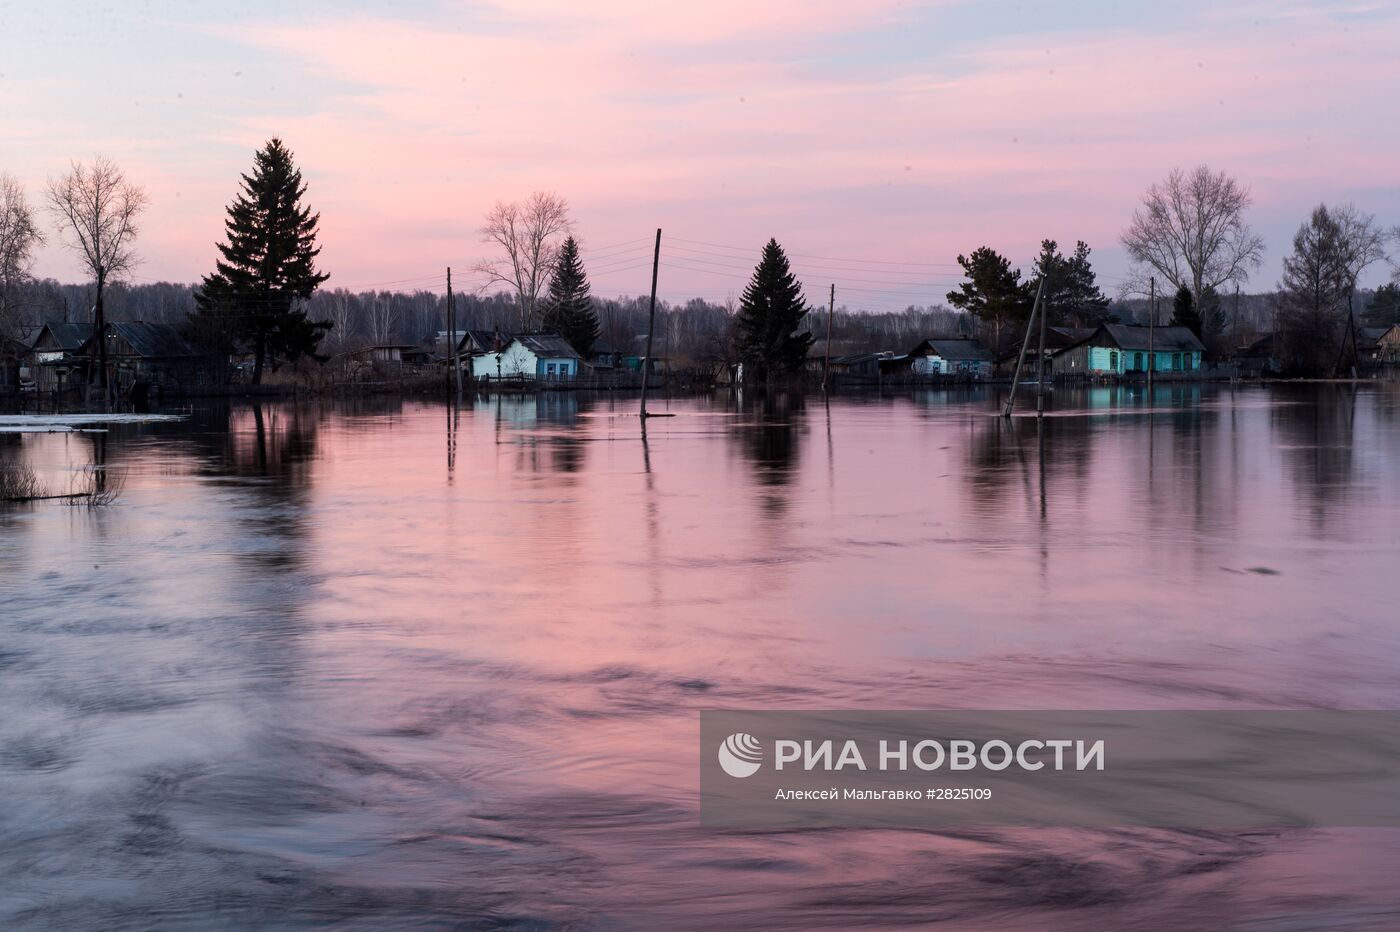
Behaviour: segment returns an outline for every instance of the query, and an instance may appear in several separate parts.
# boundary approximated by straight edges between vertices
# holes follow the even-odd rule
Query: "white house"
[[[975,379],[990,378],[993,373],[994,356],[979,340],[968,338],[934,338],[923,341],[906,355],[910,361],[910,372],[919,376],[948,375],[965,375]]]
[[[580,355],[559,334],[516,334],[507,345],[498,352],[483,353],[472,356],[472,374],[475,379],[522,379],[567,380],[578,376]]]

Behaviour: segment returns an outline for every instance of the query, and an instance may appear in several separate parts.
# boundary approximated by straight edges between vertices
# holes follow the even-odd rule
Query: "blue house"
[[[1119,324],[1102,324],[1088,337],[1055,353],[1052,358],[1055,377],[1122,377],[1145,376],[1148,371],[1169,377],[1188,378],[1200,377],[1203,373],[1204,345],[1189,328],[1181,326],[1160,326],[1152,328]]]
[[[509,379],[570,380],[577,377],[581,360],[579,354],[560,335],[552,333],[515,334],[500,351],[475,354],[471,358],[472,374],[475,379]]]

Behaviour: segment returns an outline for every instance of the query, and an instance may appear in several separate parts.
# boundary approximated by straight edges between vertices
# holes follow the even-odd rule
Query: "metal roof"
[[[514,334],[514,339],[520,342],[538,356],[546,356],[556,358],[581,358],[577,352],[563,337],[556,333],[536,333],[532,334]]]
[[[56,347],[66,352],[75,352],[83,346],[91,337],[94,326],[90,323],[53,322],[44,324],[35,335],[31,347],[38,342],[46,331],[50,334]]]
[[[993,353],[977,339],[960,337],[961,338],[936,338],[926,339],[912,349],[907,355],[929,355],[928,350],[944,359],[966,361],[993,362]]]
[[[1095,334],[1102,330],[1120,350],[1148,350],[1150,341],[1152,350],[1165,352],[1180,351],[1203,352],[1205,348],[1199,339],[1187,326],[1159,326],[1152,328],[1119,324],[1103,324]]]

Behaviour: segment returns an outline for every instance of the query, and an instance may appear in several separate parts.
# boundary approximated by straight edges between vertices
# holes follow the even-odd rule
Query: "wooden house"
[[[92,338],[93,324],[81,323],[55,322],[42,325],[35,336],[27,354],[28,370],[37,393],[48,394],[63,392],[86,384],[90,361],[81,352]]]
[[[1383,366],[1393,367],[1400,364],[1400,324],[1396,324],[1385,329],[1377,339],[1378,355],[1378,362]]]
[[[1078,343],[1092,336],[1096,328],[1090,327],[1047,326],[1045,330],[1045,356],[1047,360],[1053,358],[1054,354]],[[995,361],[998,375],[1011,376],[1021,356],[1022,339],[1018,338],[1004,354]],[[1027,369],[1023,371],[1023,378],[1028,371],[1034,379],[1034,355],[1040,351],[1040,335],[1037,328],[1031,334],[1026,356]]]
[[[1169,378],[1197,378],[1203,375],[1204,345],[1189,328],[1180,326],[1149,327],[1118,324],[1102,324],[1090,336],[1053,354],[1052,361],[1054,376],[1058,378],[1145,377],[1150,368],[1154,374]]]
[[[501,350],[474,355],[471,360],[473,377],[478,380],[509,379],[544,380],[548,381],[571,380],[578,376],[581,357],[560,335],[552,333],[515,334]]]
[[[908,372],[915,376],[957,376],[978,380],[991,378],[994,371],[995,360],[992,352],[977,339],[966,337],[932,338],[922,341],[901,358],[905,361],[899,367],[907,366]]]
[[[1357,327],[1355,333],[1356,360],[1358,367],[1369,370],[1377,368],[1382,364],[1385,347],[1381,341],[1392,328],[1378,327]]]
[[[1261,335],[1235,352],[1233,361],[1240,378],[1259,378],[1279,372],[1281,368],[1280,361],[1279,338],[1273,332]]]
[[[222,381],[220,369],[227,362],[216,354],[202,353],[193,348],[174,325],[140,322],[109,322],[104,326],[108,379],[122,394],[141,393],[153,388],[168,392],[206,387]],[[96,350],[89,340],[80,352],[95,362]]]
[[[27,358],[31,347],[22,340],[0,335],[0,395],[18,394],[21,390],[22,374],[27,374]]]

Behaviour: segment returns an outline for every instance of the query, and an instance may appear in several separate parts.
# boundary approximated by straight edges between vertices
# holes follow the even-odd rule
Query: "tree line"
[[[829,323],[834,348],[900,350],[931,334],[980,335],[999,356],[1012,348],[1038,297],[1051,324],[1087,329],[1108,321],[1172,323],[1192,329],[1216,355],[1225,355],[1259,333],[1274,333],[1286,372],[1327,375],[1355,362],[1356,328],[1400,322],[1400,290],[1392,283],[1366,294],[1356,288],[1362,271],[1389,258],[1385,246],[1400,230],[1386,231],[1355,205],[1318,206],[1299,228],[1277,289],[1261,296],[1238,291],[1262,264],[1265,243],[1246,223],[1252,195],[1237,178],[1202,167],[1175,171],[1147,189],[1120,240],[1132,263],[1132,276],[1113,300],[1099,287],[1087,242],[1065,250],[1049,238],[1025,273],[990,245],[956,257],[965,281],[947,294],[948,307],[911,307],[899,314],[865,314],[842,308]],[[32,279],[33,252],[48,236],[15,179],[0,174],[0,335],[13,335],[38,320],[140,319],[178,324],[203,348],[250,355],[255,383],[267,369],[353,351],[363,345],[428,342],[446,326],[446,295],[432,291],[356,291],[325,287],[331,276],[317,267],[319,217],[306,202],[307,186],[289,148],[275,137],[258,150],[228,210],[213,269],[197,284],[130,284],[139,222],[149,200],[109,159],[76,164],[47,185],[43,196],[56,238],[76,255],[92,278],[82,287]],[[646,328],[648,301],[639,297],[594,297],[567,200],[552,192],[537,192],[522,201],[499,201],[477,232],[492,256],[474,267],[486,284],[480,291],[456,296],[458,329],[560,332],[584,357],[597,350],[633,355]],[[691,365],[743,364],[754,377],[767,380],[797,371],[823,334],[825,307],[816,315],[776,238],[755,252],[756,265],[739,299],[721,304],[699,300],[658,306],[656,353]]]

